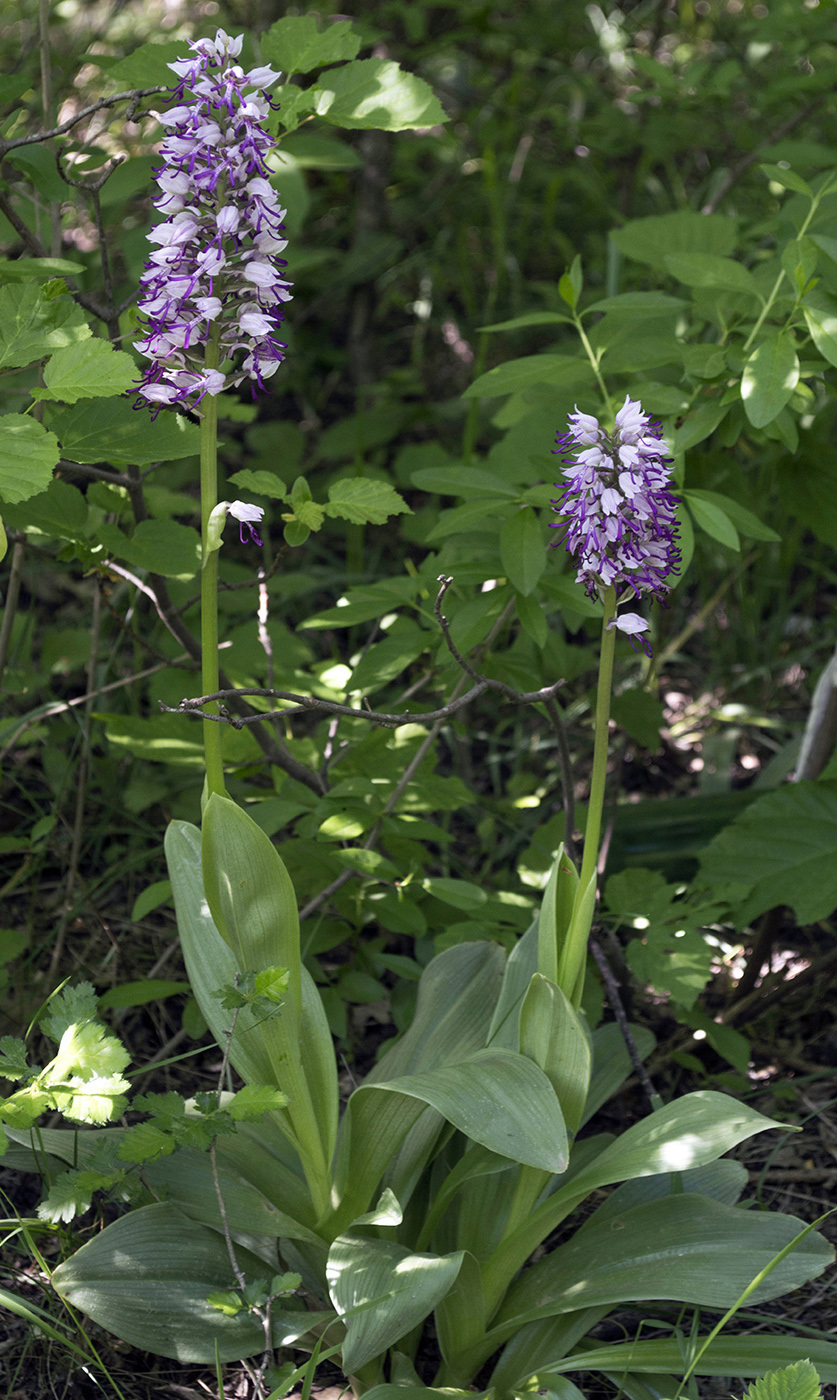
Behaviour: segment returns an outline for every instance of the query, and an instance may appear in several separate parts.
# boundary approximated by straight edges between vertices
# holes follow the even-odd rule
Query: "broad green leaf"
[[[712,400],[701,405],[687,417],[681,427],[676,430],[674,438],[674,454],[678,455],[688,450],[711,435],[724,419],[729,411],[730,405],[722,403],[718,400]]]
[[[837,366],[837,298],[818,288],[807,293],[802,304],[802,308],[808,328],[815,346],[819,353],[832,365]]]
[[[663,271],[666,265],[664,260],[671,254],[710,254],[716,256],[725,256],[732,252],[735,245],[735,223],[727,217],[720,215],[702,215],[690,210],[681,210],[669,214],[632,220],[621,228],[611,232],[610,236],[624,255]]]
[[[10,504],[20,503],[45,491],[52,478],[53,471],[60,458],[59,440],[34,418],[21,414],[7,414],[0,417],[0,497]]]
[[[260,1321],[243,1312],[231,1318],[210,1307],[206,1294],[227,1289],[235,1283],[223,1235],[193,1221],[169,1203],[158,1203],[129,1213],[98,1234],[53,1273],[52,1280],[61,1297],[94,1320],[101,1327],[142,1350],[184,1362],[207,1363],[234,1361],[264,1351],[264,1332]],[[305,1334],[311,1327],[330,1319],[329,1313],[288,1313],[274,1310],[271,1315],[271,1345],[284,1346]],[[250,1280],[271,1278],[270,1266],[242,1246],[236,1246],[237,1259]]]
[[[578,876],[574,864],[565,851],[563,842],[558,850],[545,888],[537,923],[537,971],[552,982],[556,982],[558,974],[559,952],[567,935],[578,887]]]
[[[324,1254],[323,1243],[303,1221],[312,1219],[310,1205],[299,1177],[270,1151],[270,1134],[264,1123],[239,1126],[234,1136],[225,1136],[216,1140],[216,1167],[222,1187],[226,1218],[230,1229],[252,1235],[302,1240]],[[143,1172],[154,1191],[192,1219],[216,1229],[222,1228],[212,1167],[208,1154],[182,1147],[175,1153],[144,1165]],[[274,1119],[280,1110],[273,1108]]]
[[[44,381],[46,389],[33,389],[33,398],[55,400],[74,405],[79,399],[104,397],[117,395],[130,388],[137,378],[137,366],[131,356],[124,352],[115,350],[108,341],[92,337],[80,345],[66,347],[55,352],[44,367]]]
[[[462,1060],[485,1044],[491,1013],[500,985],[504,955],[498,944],[484,942],[455,945],[433,959],[422,974],[414,1019],[405,1034],[387,1051],[365,1080],[365,1086]],[[336,1174],[342,1198],[333,1222],[335,1233],[347,1227],[366,1208],[389,1161],[389,1178],[395,1190],[400,1179],[414,1183],[416,1175],[432,1151],[444,1123],[441,1115],[432,1113],[418,1100],[396,1095],[356,1101],[353,1094],[341,1125],[339,1156]]]
[[[760,428],[774,420],[790,399],[799,381],[799,363],[793,339],[787,332],[779,332],[764,340],[751,354],[747,360],[741,382],[741,395],[747,417],[754,427]]]
[[[103,544],[108,554],[165,577],[186,580],[193,578],[200,567],[200,537],[195,529],[172,520],[146,520],[136,526],[130,539],[116,524],[106,521],[97,527],[95,539]]]
[[[362,1238],[345,1235],[337,1238],[329,1250],[327,1274],[331,1300],[340,1317],[365,1303],[368,1305],[347,1319],[347,1336],[341,1352],[343,1369],[353,1375],[369,1361],[383,1353],[427,1317],[455,1283],[463,1258],[462,1252],[440,1256],[414,1253],[391,1240]],[[369,1307],[369,1300],[376,1300],[376,1306]]]
[[[799,175],[791,169],[773,164],[760,163],[759,167],[763,173],[771,182],[779,184],[784,188],[804,195],[813,200],[813,193],[807,182]]]
[[[693,1193],[680,1192],[589,1223],[571,1240],[528,1268],[511,1288],[497,1317],[496,1328],[508,1336],[521,1325],[553,1313],[589,1306],[650,1299],[669,1299],[717,1308],[731,1307],[759,1272],[804,1230],[804,1223],[788,1215],[748,1212]],[[751,1295],[751,1301],[762,1302],[792,1290],[822,1272],[833,1259],[833,1250],[825,1239],[814,1232],[801,1241]]]
[[[316,113],[331,123],[348,129],[375,129],[392,131],[429,127],[447,122],[447,116],[429,85],[422,79],[401,69],[397,63],[379,58],[372,58],[348,63],[321,76],[316,87]]]
[[[683,346],[683,361],[686,372],[699,378],[714,379],[724,371],[725,365],[724,347],[713,343],[699,343]]]
[[[592,380],[595,375],[588,361],[579,357],[556,354],[541,354],[522,357],[505,363],[479,376],[464,393],[464,398],[497,397],[513,393],[535,384],[572,386],[576,388]]]
[[[427,648],[428,635],[412,623],[407,627],[402,627],[393,635],[387,636],[385,640],[372,646],[362,654],[347,685],[349,691],[371,694],[385,686],[402,674],[407,667]]]
[[[671,253],[664,258],[665,267],[678,281],[693,287],[744,293],[761,301],[761,294],[752,273],[740,263],[733,259],[706,253],[679,254]]]
[[[697,524],[703,528],[710,536],[726,546],[735,550],[740,551],[740,542],[738,533],[729,518],[721,508],[713,502],[697,497],[693,499],[691,492],[683,492],[683,498],[691,511]]]
[[[242,469],[229,477],[229,483],[257,495],[266,496],[273,499],[284,499],[287,493],[286,485],[274,472],[267,470],[260,470]]]
[[[738,1335],[724,1331],[702,1352],[705,1335],[690,1337],[690,1350],[702,1353],[693,1374],[708,1376],[760,1376],[766,1372],[798,1361],[801,1353],[814,1364],[822,1381],[831,1384],[837,1383],[837,1343],[805,1335],[769,1335],[762,1332]],[[680,1335],[670,1338],[651,1340],[634,1339],[622,1344],[610,1342],[604,1347],[575,1348],[573,1354],[555,1363],[538,1366],[538,1375],[547,1375],[565,1371],[593,1370],[621,1375],[627,1372],[658,1374],[664,1372],[683,1373],[683,1341]]]
[[[312,1154],[311,1169],[323,1173],[333,1154],[337,1129],[338,1101],[337,1077],[332,1042],[321,1000],[300,962],[298,914],[293,886],[277,850],[259,826],[233,802],[214,793],[205,808],[202,835],[202,863],[205,893],[214,922],[235,953],[240,971],[257,971],[277,965],[289,970],[288,993],[277,1016],[262,1020],[252,1034],[263,1041],[275,1073],[263,1082],[273,1083],[289,1095],[288,1114],[307,1153]]]
[[[504,572],[519,594],[527,596],[533,593],[546,567],[547,550],[540,523],[533,509],[525,507],[515,512],[505,523],[500,532],[500,554]]]
[[[109,399],[102,403],[84,402],[64,410],[51,419],[51,425],[60,442],[63,455],[72,461],[88,464],[106,462],[116,467],[132,465],[147,466],[159,461],[177,460],[198,454],[200,449],[200,431],[198,426],[171,412],[162,412],[154,422],[147,407],[134,408],[126,399]]]
[[[381,1091],[416,1099],[431,1106],[468,1137],[496,1154],[551,1172],[563,1172],[567,1159],[566,1131],[555,1094],[545,1074],[527,1057],[499,1049],[482,1049],[457,1064],[444,1064],[429,1072],[410,1075],[374,1085],[362,1085],[351,1098],[353,1103]]]
[[[574,1009],[560,988],[540,974],[535,974],[522,1004],[519,1023],[520,1053],[530,1058],[544,1071],[556,1094],[569,1132],[575,1135],[581,1122],[590,1081],[591,1067],[591,1052],[587,1037]]]
[[[81,311],[69,296],[50,298],[33,282],[0,287],[0,368],[22,367],[39,360],[63,347],[77,344],[91,337],[91,331]]]
[[[4,513],[8,523],[15,528],[57,539],[77,540],[85,537],[88,514],[88,505],[85,497],[78,488],[61,479],[53,479],[45,491],[27,500],[25,504],[7,507]],[[47,660],[51,654],[48,645]]]
[[[468,1251],[462,1251],[462,1262],[456,1278],[452,1286],[436,1307],[434,1320],[442,1356],[448,1364],[455,1363],[456,1356],[463,1348],[475,1342],[484,1334],[486,1321],[480,1270],[477,1259]]]
[[[165,40],[161,42],[152,42],[141,44],[126,57],[106,64],[106,72],[119,86],[116,91],[157,86],[173,87],[177,80],[168,64],[188,56],[188,45],[181,41]],[[90,55],[91,62],[104,66],[99,55]]]
[[[517,594],[515,600],[515,605],[518,618],[525,632],[535,643],[539,647],[545,646],[549,634],[549,630],[545,614],[542,606],[535,598]]]
[[[698,500],[718,507],[733,523],[739,532],[749,538],[773,542],[778,542],[782,536],[766,525],[755,515],[736,500],[720,493],[698,490],[691,490],[686,494],[690,504]]]
[[[609,1308],[587,1308],[524,1325],[506,1346],[492,1373],[492,1394],[500,1395],[524,1391],[529,1377],[540,1372],[541,1368],[568,1355],[579,1342],[606,1316]],[[548,1381],[547,1400],[579,1400],[573,1385],[568,1392],[561,1384],[566,1379],[553,1371]]]
[[[358,523],[384,524],[391,516],[403,513],[410,513],[410,508],[401,496],[389,483],[370,478],[345,478],[329,486],[329,502],[324,506],[325,514]]]
[[[297,16],[287,16],[275,22],[260,41],[262,59],[287,75],[306,73],[325,65],[355,58],[361,46],[361,37],[352,27],[351,21],[341,20],[327,25],[322,31],[318,31],[316,14],[308,14]]]
[[[681,1171],[708,1163],[755,1133],[781,1125],[726,1096],[712,1091],[700,1091],[684,1095],[628,1129],[590,1164],[533,1211],[527,1220],[504,1241],[484,1270],[485,1297],[502,1296],[507,1282],[543,1239],[592,1191],[616,1182],[664,1172]]]
[[[801,781],[762,795],[717,835],[700,856],[702,874],[711,884],[738,886],[740,902],[735,910],[736,925],[743,928],[761,913],[778,905],[790,905],[800,925],[808,925],[830,916],[837,904],[837,783]]]

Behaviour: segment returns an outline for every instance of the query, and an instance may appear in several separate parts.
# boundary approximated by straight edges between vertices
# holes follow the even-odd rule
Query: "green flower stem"
[[[608,625],[616,613],[616,599],[615,590],[612,586],[605,589],[603,596],[604,611],[595,718],[595,739],[592,777],[579,889],[584,890],[596,870],[605,790],[608,749],[608,730],[616,637],[616,630]]]
[[[570,924],[559,957],[557,983],[576,1009],[580,1006],[584,982],[587,946],[595,903],[592,890],[597,868],[608,755],[608,730],[616,634],[608,625],[616,613],[616,590],[611,586],[603,590],[604,613],[596,705],[593,767],[582,863]]]
[[[613,416],[612,402],[599,366],[599,358],[594,351],[577,313],[573,312],[576,329],[595,375],[606,411],[609,416]]]
[[[219,690],[217,589],[219,550],[206,553],[201,575],[201,609],[202,693],[206,695]],[[201,403],[200,453],[201,515],[202,545],[206,551],[209,516],[217,503],[217,397],[207,394]],[[203,728],[207,792],[225,795],[221,746],[221,725],[211,720],[203,719]],[[206,344],[205,363],[207,368],[216,369],[220,360],[216,331]],[[217,714],[217,706],[213,703],[208,709]]]

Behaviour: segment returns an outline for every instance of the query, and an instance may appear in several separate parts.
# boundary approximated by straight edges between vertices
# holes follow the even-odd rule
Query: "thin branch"
[[[714,213],[722,201],[745,171],[753,164],[758,161],[762,152],[783,138],[798,125],[807,119],[822,102],[824,98],[818,97],[804,107],[796,110],[790,118],[764,139],[757,147],[734,166],[728,173],[720,187],[709,201],[702,207],[700,212],[705,215]]]
[[[595,938],[592,934],[589,939],[589,946],[603,979],[608,998],[618,1024],[635,1071],[653,1111],[662,1107],[662,1100],[655,1090],[633,1036],[621,998],[619,986],[603,952]]]
[[[103,109],[124,101],[130,102],[126,120],[132,120],[136,114],[141,98],[159,93],[168,93],[172,90],[165,86],[156,86],[151,88],[126,91],[102,99],[82,109],[70,118],[49,130],[35,133],[6,142],[0,142],[0,161],[11,151],[24,146],[45,142],[65,134],[89,116]]]

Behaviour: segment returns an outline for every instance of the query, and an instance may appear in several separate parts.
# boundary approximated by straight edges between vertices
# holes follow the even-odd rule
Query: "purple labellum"
[[[172,95],[176,105],[160,118],[168,133],[159,151],[164,163],[156,173],[160,192],[154,203],[164,217],[148,236],[154,247],[142,276],[139,309],[144,318],[144,337],[135,346],[150,361],[135,392],[157,412],[163,405],[196,408],[205,394],[215,395],[250,378],[260,389],[284,359],[285,344],[278,339],[290,286],[284,274],[284,212],[270,182],[266,157],[275,143],[265,127],[270,105],[262,91],[280,76],[265,66],[246,73],[234,62],[241,50],[241,37],[232,39],[219,29],[215,39],[192,42],[193,57],[169,65],[180,80]],[[206,368],[203,357],[211,333],[218,337],[219,362],[234,361],[226,373]]]

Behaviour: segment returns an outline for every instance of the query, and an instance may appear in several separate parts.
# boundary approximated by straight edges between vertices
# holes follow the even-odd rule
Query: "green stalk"
[[[608,750],[608,730],[616,637],[615,630],[608,625],[616,613],[616,590],[611,586],[603,590],[604,611],[595,718],[595,733],[592,778],[581,870],[568,931],[559,955],[556,981],[576,1010],[580,1006],[584,982],[587,946],[595,900],[594,894],[605,791]]]
[[[217,591],[219,550],[207,551],[208,520],[217,503],[217,396],[206,394],[201,403],[200,444],[201,525],[204,556],[201,572],[201,609],[202,691],[204,695],[217,692],[219,688]],[[203,728],[207,794],[216,793],[225,797],[221,744],[221,727],[219,723],[204,718]],[[209,369],[217,369],[219,361],[217,331],[215,327],[206,345],[205,366]],[[211,713],[217,713],[217,706],[214,702],[208,707]]]
[[[608,730],[616,638],[616,630],[607,626],[616,613],[616,599],[615,590],[612,586],[604,589],[603,601],[604,611],[596,705],[594,753],[591,786],[579,887],[580,893],[585,890],[597,867],[602,815],[605,791],[608,750]]]

